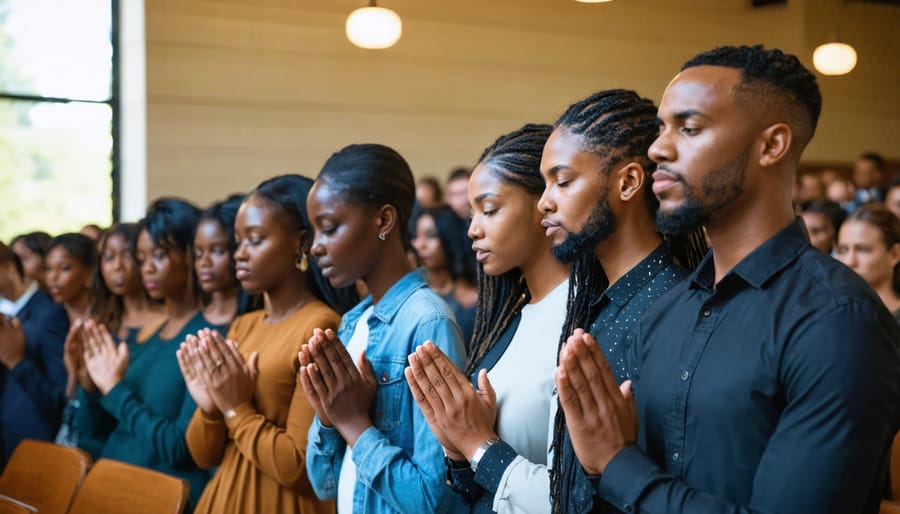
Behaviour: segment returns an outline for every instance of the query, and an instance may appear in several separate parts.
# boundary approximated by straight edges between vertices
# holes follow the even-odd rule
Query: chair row
[[[12,513],[19,514],[115,514],[123,512],[123,506],[127,505],[127,511],[136,514],[180,514],[184,510],[188,493],[187,483],[181,479],[151,470],[108,459],[100,459],[92,465],[91,456],[82,450],[41,441],[26,439],[21,442],[13,453],[0,479],[0,514]]]

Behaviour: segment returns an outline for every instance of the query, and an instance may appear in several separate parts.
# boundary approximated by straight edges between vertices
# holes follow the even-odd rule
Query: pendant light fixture
[[[813,53],[813,62],[815,69],[824,75],[833,76],[845,75],[851,72],[855,67],[857,63],[857,54],[854,48],[850,45],[839,41],[837,25],[843,13],[838,13],[835,17],[835,26],[834,37],[832,41],[817,46]],[[844,1],[841,1],[841,10],[845,6]]]
[[[857,54],[855,50],[851,45],[839,42],[830,42],[818,46],[813,53],[813,58],[814,68],[824,75],[835,76],[848,74],[855,68],[857,61]]]
[[[370,0],[369,6],[356,9],[347,18],[345,27],[348,39],[356,46],[367,49],[383,49],[393,46],[400,39],[402,32],[402,23],[400,17],[392,10],[377,6],[375,0]]]

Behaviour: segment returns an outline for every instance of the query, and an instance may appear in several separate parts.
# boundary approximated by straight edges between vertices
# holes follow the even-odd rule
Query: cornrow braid
[[[477,270],[478,286],[478,300],[474,330],[468,353],[466,373],[471,374],[510,325],[515,316],[531,298],[520,269],[516,268],[497,276],[486,275],[480,263]],[[516,131],[503,135],[484,151],[477,163],[496,175],[502,182],[522,188],[526,194],[535,197],[535,204],[545,188],[545,183],[540,173],[540,162],[544,146],[553,129],[550,125],[528,124]]]
[[[626,162],[635,162],[641,166],[645,174],[644,199],[651,216],[655,217],[659,203],[652,191],[652,174],[657,165],[648,157],[648,149],[658,135],[657,109],[653,102],[639,96],[636,92],[622,89],[612,89],[598,92],[570,106],[555,123],[555,128],[579,137],[585,150],[596,153],[601,159],[601,172],[605,175]],[[575,259],[570,265],[569,287],[566,318],[559,342],[560,351],[568,336],[577,328],[587,329],[597,313],[592,311],[591,304],[610,284],[592,249]],[[553,441],[553,460],[551,468],[551,501],[554,513],[564,512],[569,504],[569,495],[576,481],[578,465],[566,428],[564,412],[560,407],[554,420]],[[705,252],[705,242],[699,234],[690,234],[678,239],[667,238],[667,245],[685,266],[698,261]],[[703,250],[693,244],[698,241],[704,241]]]

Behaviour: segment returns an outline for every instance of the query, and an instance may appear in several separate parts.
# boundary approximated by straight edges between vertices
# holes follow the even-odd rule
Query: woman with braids
[[[312,230],[306,209],[307,195],[314,181],[298,175],[284,175],[265,180],[247,198],[237,212],[235,223],[237,276],[246,291],[267,296],[266,308],[237,317],[225,338],[208,330],[188,337],[176,354],[189,391],[198,405],[186,432],[188,448],[198,465],[216,472],[204,491],[194,513],[230,514],[235,513],[308,514],[334,512],[333,503],[318,501],[310,487],[305,465],[306,438],[314,413],[296,377],[299,365],[296,354],[317,327],[336,329],[340,321],[339,313],[352,306],[340,293],[334,289],[323,278],[314,260],[309,258]]]
[[[900,321],[900,221],[888,208],[881,204],[868,204],[855,209],[841,226],[836,249],[836,258],[851,268],[858,274],[873,288],[894,318]]]
[[[553,127],[547,125],[528,125],[501,137],[484,151],[468,183],[468,198],[473,211],[469,233],[479,261],[479,299],[474,336],[465,374],[448,366],[446,358],[430,343],[418,348],[410,358],[406,377],[413,394],[445,451],[451,487],[467,501],[470,512],[548,512],[550,508],[547,458],[550,414],[557,346],[566,312],[568,268],[551,253],[551,240],[546,237],[537,205],[545,185],[540,172],[541,153]],[[442,369],[455,371],[441,381],[435,380]],[[424,394],[433,388],[439,397]],[[477,392],[468,382],[478,385]]]
[[[310,483],[320,499],[336,499],[339,514],[445,512],[459,506],[457,497],[445,484],[442,450],[403,379],[407,356],[420,344],[431,339],[458,365],[465,359],[462,335],[448,307],[427,285],[423,270],[415,270],[406,258],[408,221],[413,207],[415,185],[408,164],[396,151],[383,145],[367,144],[346,147],[328,158],[306,202],[315,232],[311,252],[333,287],[347,287],[361,279],[371,294],[344,315],[339,330],[317,330],[300,354],[300,380],[316,415],[309,432],[306,463]]]
[[[449,206],[441,206],[414,212],[415,236],[411,242],[419,261],[425,269],[429,286],[443,298],[451,308],[460,327],[466,344],[470,343],[474,329],[476,304],[478,299],[475,255],[471,248],[471,241],[466,234],[466,222],[460,219]]]

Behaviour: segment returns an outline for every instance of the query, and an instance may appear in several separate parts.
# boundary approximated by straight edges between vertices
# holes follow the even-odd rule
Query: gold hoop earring
[[[387,236],[386,233],[382,232],[383,233],[379,233],[378,237],[381,241],[385,241]]]
[[[306,272],[309,268],[309,263],[307,255],[304,253],[297,257],[295,263],[295,267],[302,272]]]

